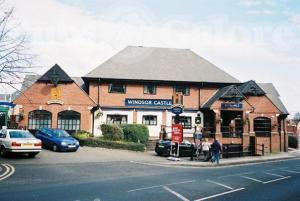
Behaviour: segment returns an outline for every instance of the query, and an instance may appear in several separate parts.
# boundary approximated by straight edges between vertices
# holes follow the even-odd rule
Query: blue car
[[[40,139],[42,142],[42,147],[50,149],[56,152],[59,151],[77,151],[79,147],[79,142],[68,134],[65,130],[60,129],[42,128],[36,132],[36,138]]]

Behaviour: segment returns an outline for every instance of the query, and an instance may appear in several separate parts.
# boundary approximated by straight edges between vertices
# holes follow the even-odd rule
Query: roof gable
[[[129,46],[124,49],[83,77],[86,79],[94,79],[98,78],[107,79],[136,80],[155,81],[193,82],[224,83],[241,83],[237,79],[220,69],[216,66],[188,49],[161,48],[147,47],[139,47]]]
[[[289,114],[289,113],[282,101],[281,102],[280,95],[273,84],[271,83],[258,83],[258,84],[266,93],[266,95],[279,110],[284,114]]]
[[[241,92],[245,95],[254,96],[262,96],[266,94],[263,90],[255,81],[251,80],[249,81],[244,83],[238,87]]]
[[[220,100],[229,101],[238,102],[244,99],[245,99],[244,95],[242,94],[236,85],[231,85],[226,87],[225,87],[218,90],[213,97],[210,98],[203,106],[203,108],[210,108],[212,104],[218,100]]]
[[[67,73],[57,64],[56,64],[51,68],[43,75],[38,79],[38,81],[43,82],[73,82],[73,81]]]

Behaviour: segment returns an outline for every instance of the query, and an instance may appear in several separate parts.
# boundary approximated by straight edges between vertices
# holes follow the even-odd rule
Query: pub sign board
[[[172,108],[172,113],[178,115],[183,113],[183,106],[181,105],[173,105]]]
[[[125,101],[125,106],[141,106],[158,107],[171,107],[172,105],[172,100],[170,99],[130,99],[126,98]]]
[[[174,142],[178,142],[179,144],[182,143],[183,139],[183,125],[179,124],[172,124],[172,135],[171,140]]]
[[[241,103],[221,103],[221,109],[243,109],[243,104]]]

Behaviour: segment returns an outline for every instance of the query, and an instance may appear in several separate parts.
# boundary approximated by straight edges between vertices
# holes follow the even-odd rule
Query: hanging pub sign
[[[171,140],[174,142],[178,142],[180,144],[183,140],[183,125],[179,124],[172,124],[172,135]]]
[[[241,103],[221,103],[221,109],[243,109],[243,104]]]
[[[183,105],[177,104],[173,105],[172,106],[172,110],[171,110],[173,114],[174,114],[178,115],[183,113],[183,109],[184,109]]]

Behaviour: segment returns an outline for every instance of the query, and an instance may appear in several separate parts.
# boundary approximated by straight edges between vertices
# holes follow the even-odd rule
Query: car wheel
[[[34,158],[38,153],[28,153],[28,157],[30,158]]]
[[[0,156],[2,157],[6,157],[7,156],[7,152],[4,146],[2,146],[0,150]]]
[[[56,144],[53,144],[52,149],[55,153],[56,152],[58,151],[58,148]]]

